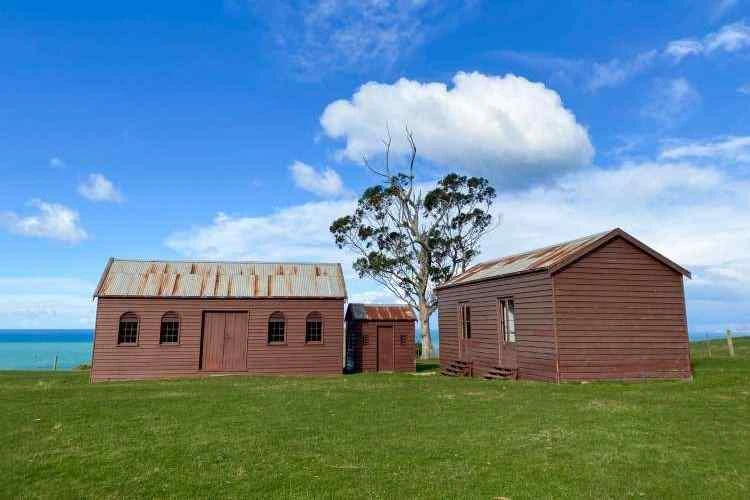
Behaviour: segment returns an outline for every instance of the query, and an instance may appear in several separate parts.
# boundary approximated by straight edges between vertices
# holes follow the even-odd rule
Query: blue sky
[[[351,257],[335,249],[327,230],[332,219],[350,209],[356,192],[376,181],[360,163],[364,153],[376,161],[387,123],[391,128],[397,153],[403,147],[400,130],[408,122],[420,151],[419,176],[425,183],[450,170],[488,176],[500,193],[495,209],[503,224],[483,241],[483,257],[490,258],[620,226],[693,271],[695,278],[687,283],[689,326],[692,331],[750,330],[750,119],[750,7],[745,0],[646,2],[527,2],[349,0],[254,2],[230,0],[211,2],[4,2],[0,8],[0,176],[0,328],[92,326],[94,310],[90,295],[108,257],[343,261],[347,268]],[[390,301],[379,287],[351,276],[348,282],[353,299]]]

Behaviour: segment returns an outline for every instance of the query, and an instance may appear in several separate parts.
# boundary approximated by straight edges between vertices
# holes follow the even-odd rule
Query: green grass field
[[[88,384],[87,372],[50,373],[10,372],[0,373],[0,432],[3,452],[0,458],[0,497],[93,498],[145,497],[412,498],[750,498],[750,339],[737,339],[737,357],[728,360],[724,342],[714,342],[710,360],[704,343],[694,345],[694,382],[555,384],[451,379],[431,374],[429,365],[420,367],[420,374],[358,375],[327,378],[274,378],[222,377],[194,380]]]

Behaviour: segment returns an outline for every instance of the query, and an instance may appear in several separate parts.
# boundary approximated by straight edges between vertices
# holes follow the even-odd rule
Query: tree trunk
[[[431,315],[428,304],[424,301],[421,300],[419,310],[419,318],[421,334],[421,340],[422,346],[421,359],[430,359],[432,354],[429,319]]]

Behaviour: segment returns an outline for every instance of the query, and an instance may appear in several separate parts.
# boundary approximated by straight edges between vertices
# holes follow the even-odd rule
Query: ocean
[[[57,356],[57,369],[71,369],[82,364],[90,364],[93,344],[93,330],[0,330],[0,370],[49,370],[53,368]]]

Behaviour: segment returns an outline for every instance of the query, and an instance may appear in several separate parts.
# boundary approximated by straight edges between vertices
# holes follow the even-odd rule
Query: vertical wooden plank
[[[202,369],[209,371],[222,370],[223,361],[225,324],[225,313],[206,312],[204,316],[202,356]]]
[[[394,345],[393,326],[378,326],[377,331],[378,371],[393,371],[394,368],[393,363]]]
[[[243,312],[233,312],[231,313],[226,313],[226,320],[224,338],[225,350],[224,348],[223,366],[224,370],[231,371],[245,371],[247,367],[247,345],[248,325],[247,314]]]

